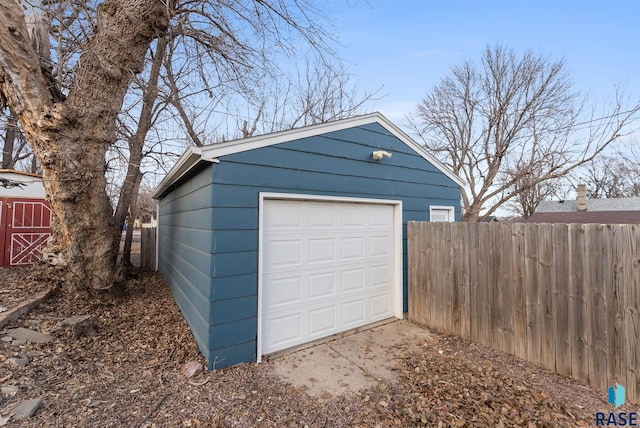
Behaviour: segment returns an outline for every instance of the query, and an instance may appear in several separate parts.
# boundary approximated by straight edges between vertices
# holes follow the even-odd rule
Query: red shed
[[[11,170],[0,170],[0,266],[12,266],[29,264],[41,260],[43,249],[51,235],[51,209],[45,198],[45,192],[41,176],[33,174]]]

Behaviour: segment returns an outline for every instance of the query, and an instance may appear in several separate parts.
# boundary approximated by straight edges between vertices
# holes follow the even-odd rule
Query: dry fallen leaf
[[[203,365],[200,363],[196,361],[189,361],[183,365],[182,372],[182,373],[185,377],[189,378],[193,376],[198,372],[203,370]]]

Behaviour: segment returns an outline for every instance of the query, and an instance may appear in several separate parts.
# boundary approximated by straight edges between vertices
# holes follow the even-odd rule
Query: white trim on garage
[[[389,205],[393,207],[393,227],[394,231],[393,244],[393,256],[394,260],[393,273],[393,316],[401,319],[403,315],[402,304],[403,300],[402,287],[403,283],[402,272],[402,202],[396,200],[374,199],[327,196],[296,194],[288,194],[261,192],[259,196],[258,255],[258,302],[257,325],[257,362],[260,362],[262,357],[263,315],[263,282],[264,268],[263,264],[264,230],[264,208],[265,200],[289,200],[321,202],[341,202],[345,203]]]

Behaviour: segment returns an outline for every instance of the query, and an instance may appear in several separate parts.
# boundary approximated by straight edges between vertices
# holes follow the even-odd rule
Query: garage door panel
[[[340,225],[343,226],[357,227],[361,228],[365,226],[365,220],[364,205],[346,205],[339,207],[341,210],[341,220]]]
[[[303,227],[302,222],[302,216],[301,207],[297,204],[293,202],[283,202],[270,207],[272,214],[267,220],[266,226],[272,231],[297,229],[301,229]]]
[[[392,316],[391,307],[391,300],[389,294],[385,293],[380,295],[372,296],[369,301],[371,320],[378,320],[386,318]]]
[[[341,260],[363,260],[365,256],[365,238],[361,236],[356,237],[349,237],[341,239]]]
[[[278,308],[280,306],[290,304],[297,304],[302,302],[302,286],[300,276],[277,279],[272,280],[270,286],[271,290],[268,294],[268,298],[265,302],[268,307]]]
[[[394,265],[394,209],[392,205],[340,202],[292,201],[266,200],[263,205],[262,256],[262,345],[261,354],[270,353],[393,316],[394,288],[393,277]],[[273,216],[283,216],[278,221]]]
[[[365,300],[362,298],[350,301],[349,301],[342,304],[342,326],[351,328],[358,325],[362,325],[366,320]]]
[[[336,240],[333,238],[308,238],[308,245],[309,250],[308,255],[308,263],[312,264],[317,263],[336,262]]]
[[[299,266],[302,264],[302,255],[301,251],[302,241],[299,239],[292,239],[288,240],[273,241],[269,243],[269,251],[265,255],[265,261],[268,266],[273,268]]]
[[[386,287],[390,286],[391,276],[391,267],[387,264],[382,265],[370,267],[370,279],[369,283],[371,288],[382,287]]]
[[[321,298],[328,298],[332,299],[335,298],[336,292],[336,273],[332,271],[327,273],[321,273],[309,275],[309,299],[311,300]]]
[[[313,230],[317,228],[324,229],[336,226],[336,211],[335,207],[325,204],[314,204],[313,209],[308,209],[308,222],[309,228]]]
[[[333,304],[319,308],[311,309],[309,312],[309,335],[312,337],[325,334],[331,334],[336,331],[338,323],[336,316],[336,308]]]
[[[361,291],[365,289],[365,268],[357,268],[355,269],[342,270],[342,290],[345,292]]]
[[[369,243],[370,247],[369,248],[371,257],[389,257],[392,253],[391,236],[387,235],[382,236],[371,236]]]
[[[303,338],[302,313],[295,313],[277,317],[272,317],[266,326],[265,335],[266,341],[274,346],[287,346],[287,344],[296,342]]]
[[[372,206],[367,212],[368,227],[389,229],[393,222],[393,212],[387,209],[387,206]]]

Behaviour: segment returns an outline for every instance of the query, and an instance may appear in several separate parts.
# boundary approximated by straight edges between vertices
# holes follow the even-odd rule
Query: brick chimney
[[[580,183],[579,185],[578,183],[578,189],[577,206],[579,211],[586,211],[587,209],[586,190],[586,186],[584,183]]]

